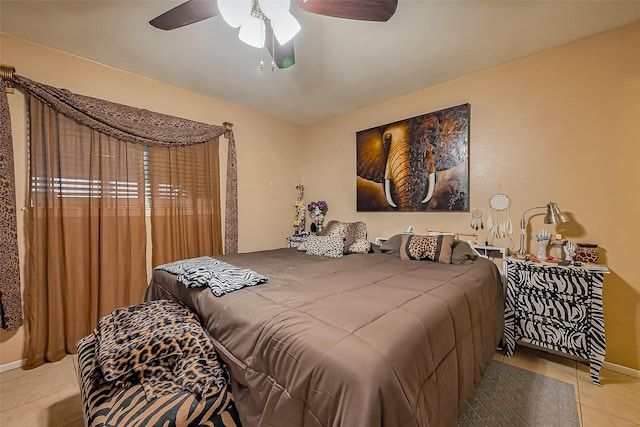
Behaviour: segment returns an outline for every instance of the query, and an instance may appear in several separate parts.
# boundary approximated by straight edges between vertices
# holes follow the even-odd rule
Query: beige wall
[[[329,205],[328,219],[363,220],[367,222],[370,238],[398,233],[411,225],[419,232],[425,229],[461,232],[471,232],[469,213],[360,213],[355,211],[355,132],[463,103],[470,103],[470,204],[489,214],[488,199],[494,193],[503,192],[511,197],[511,217],[516,229],[524,209],[554,201],[571,217],[571,222],[557,227],[542,224],[542,215],[530,215],[529,238],[543,227],[553,233],[561,233],[574,242],[594,242],[600,244],[602,260],[612,271],[605,281],[604,300],[607,346],[606,361],[640,370],[640,273],[638,257],[640,230],[640,81],[640,24],[603,34],[512,63],[403,96],[304,128],[304,178],[308,200],[326,199]],[[512,241],[494,241],[519,249],[517,229]]]
[[[302,129],[210,98],[208,98],[6,36],[0,39],[0,62],[15,65],[19,74],[72,91],[210,123],[233,122],[238,144],[240,197],[240,251],[247,251],[282,246],[284,236],[289,234],[295,196],[294,182],[305,182],[305,201],[324,199],[329,203],[328,219],[363,220],[368,224],[370,238],[392,235],[412,225],[417,232],[425,229],[469,232],[470,213],[359,213],[355,211],[355,131],[468,102],[471,106],[471,126],[470,153],[471,205],[488,214],[488,198],[499,191],[510,195],[512,202],[511,217],[516,227],[523,209],[553,200],[573,219],[566,226],[545,226],[549,231],[562,233],[575,242],[595,242],[601,246],[602,261],[608,264],[612,272],[605,281],[604,299],[607,340],[607,361],[640,370],[640,271],[635,267],[636,239],[640,234],[640,172],[635,159],[639,157],[640,113],[640,23],[522,60],[371,106]],[[22,95],[10,95],[18,184],[18,207],[24,204],[25,145]],[[23,329],[14,333],[0,332],[0,365],[21,358]],[[541,215],[530,215],[529,237],[543,226]],[[517,249],[517,242],[494,241]],[[20,240],[24,239],[22,219],[19,215]]]
[[[0,63],[13,65],[19,74],[34,80],[82,94],[212,124],[221,124],[226,121],[233,123],[238,155],[239,211],[239,251],[244,252],[286,245],[285,238],[292,230],[290,225],[294,215],[293,203],[297,195],[294,184],[301,181],[301,151],[298,147],[302,136],[302,128],[233,105],[164,84],[44,47],[4,34],[0,34]],[[24,95],[17,90],[13,95],[8,95],[11,112],[17,186],[17,207],[25,206],[26,165],[25,112]],[[0,365],[23,359],[24,327],[14,332],[0,331]],[[22,267],[24,267],[24,222],[22,212],[18,210],[18,234]],[[224,178],[226,161],[226,140],[221,139],[221,173]]]

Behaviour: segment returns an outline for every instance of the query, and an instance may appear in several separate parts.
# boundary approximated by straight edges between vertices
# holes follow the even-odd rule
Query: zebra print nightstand
[[[507,356],[512,357],[517,340],[586,359],[589,363],[592,382],[599,386],[599,372],[605,358],[605,334],[602,301],[603,276],[610,271],[603,265],[579,267],[571,266],[564,267],[553,264],[542,264],[510,258],[505,261],[507,281],[505,304],[504,342]]]

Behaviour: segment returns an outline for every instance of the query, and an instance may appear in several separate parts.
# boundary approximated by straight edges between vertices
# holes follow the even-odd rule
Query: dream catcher
[[[477,208],[472,212],[471,217],[472,215],[471,224],[471,228],[475,230],[484,229],[483,219],[482,216],[483,216],[482,211],[481,211]]]
[[[491,196],[490,201],[491,210],[487,219],[487,226],[490,234],[498,238],[503,238],[513,234],[513,228],[510,216],[510,199],[507,195],[500,193]]]

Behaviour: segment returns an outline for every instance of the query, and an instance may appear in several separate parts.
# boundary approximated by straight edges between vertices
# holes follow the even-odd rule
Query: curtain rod
[[[229,138],[232,131],[233,123],[228,122],[224,122],[223,125],[225,127],[225,131],[224,135],[227,139]]]
[[[0,78],[7,83],[5,83],[5,89],[6,93],[14,93],[14,87],[13,78],[15,73],[15,69],[12,65],[0,64]]]

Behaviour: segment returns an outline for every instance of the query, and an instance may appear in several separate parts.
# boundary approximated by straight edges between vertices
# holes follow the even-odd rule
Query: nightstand
[[[309,233],[301,233],[303,234],[292,235],[287,237],[288,247],[291,248],[295,248],[297,247],[307,239],[309,235]]]
[[[592,382],[599,386],[599,372],[605,357],[605,333],[602,300],[602,293],[604,277],[609,271],[605,265],[584,264],[580,267],[525,261],[509,257],[505,262],[506,266],[507,284],[505,299],[505,312],[504,341],[508,358],[513,355],[517,341],[528,343],[588,360]]]
[[[499,258],[502,262],[502,268],[499,267],[501,274],[504,275],[506,266],[505,261],[508,255],[508,247],[503,246],[483,245],[471,244],[471,247],[476,251],[478,255],[484,258],[491,259]]]

